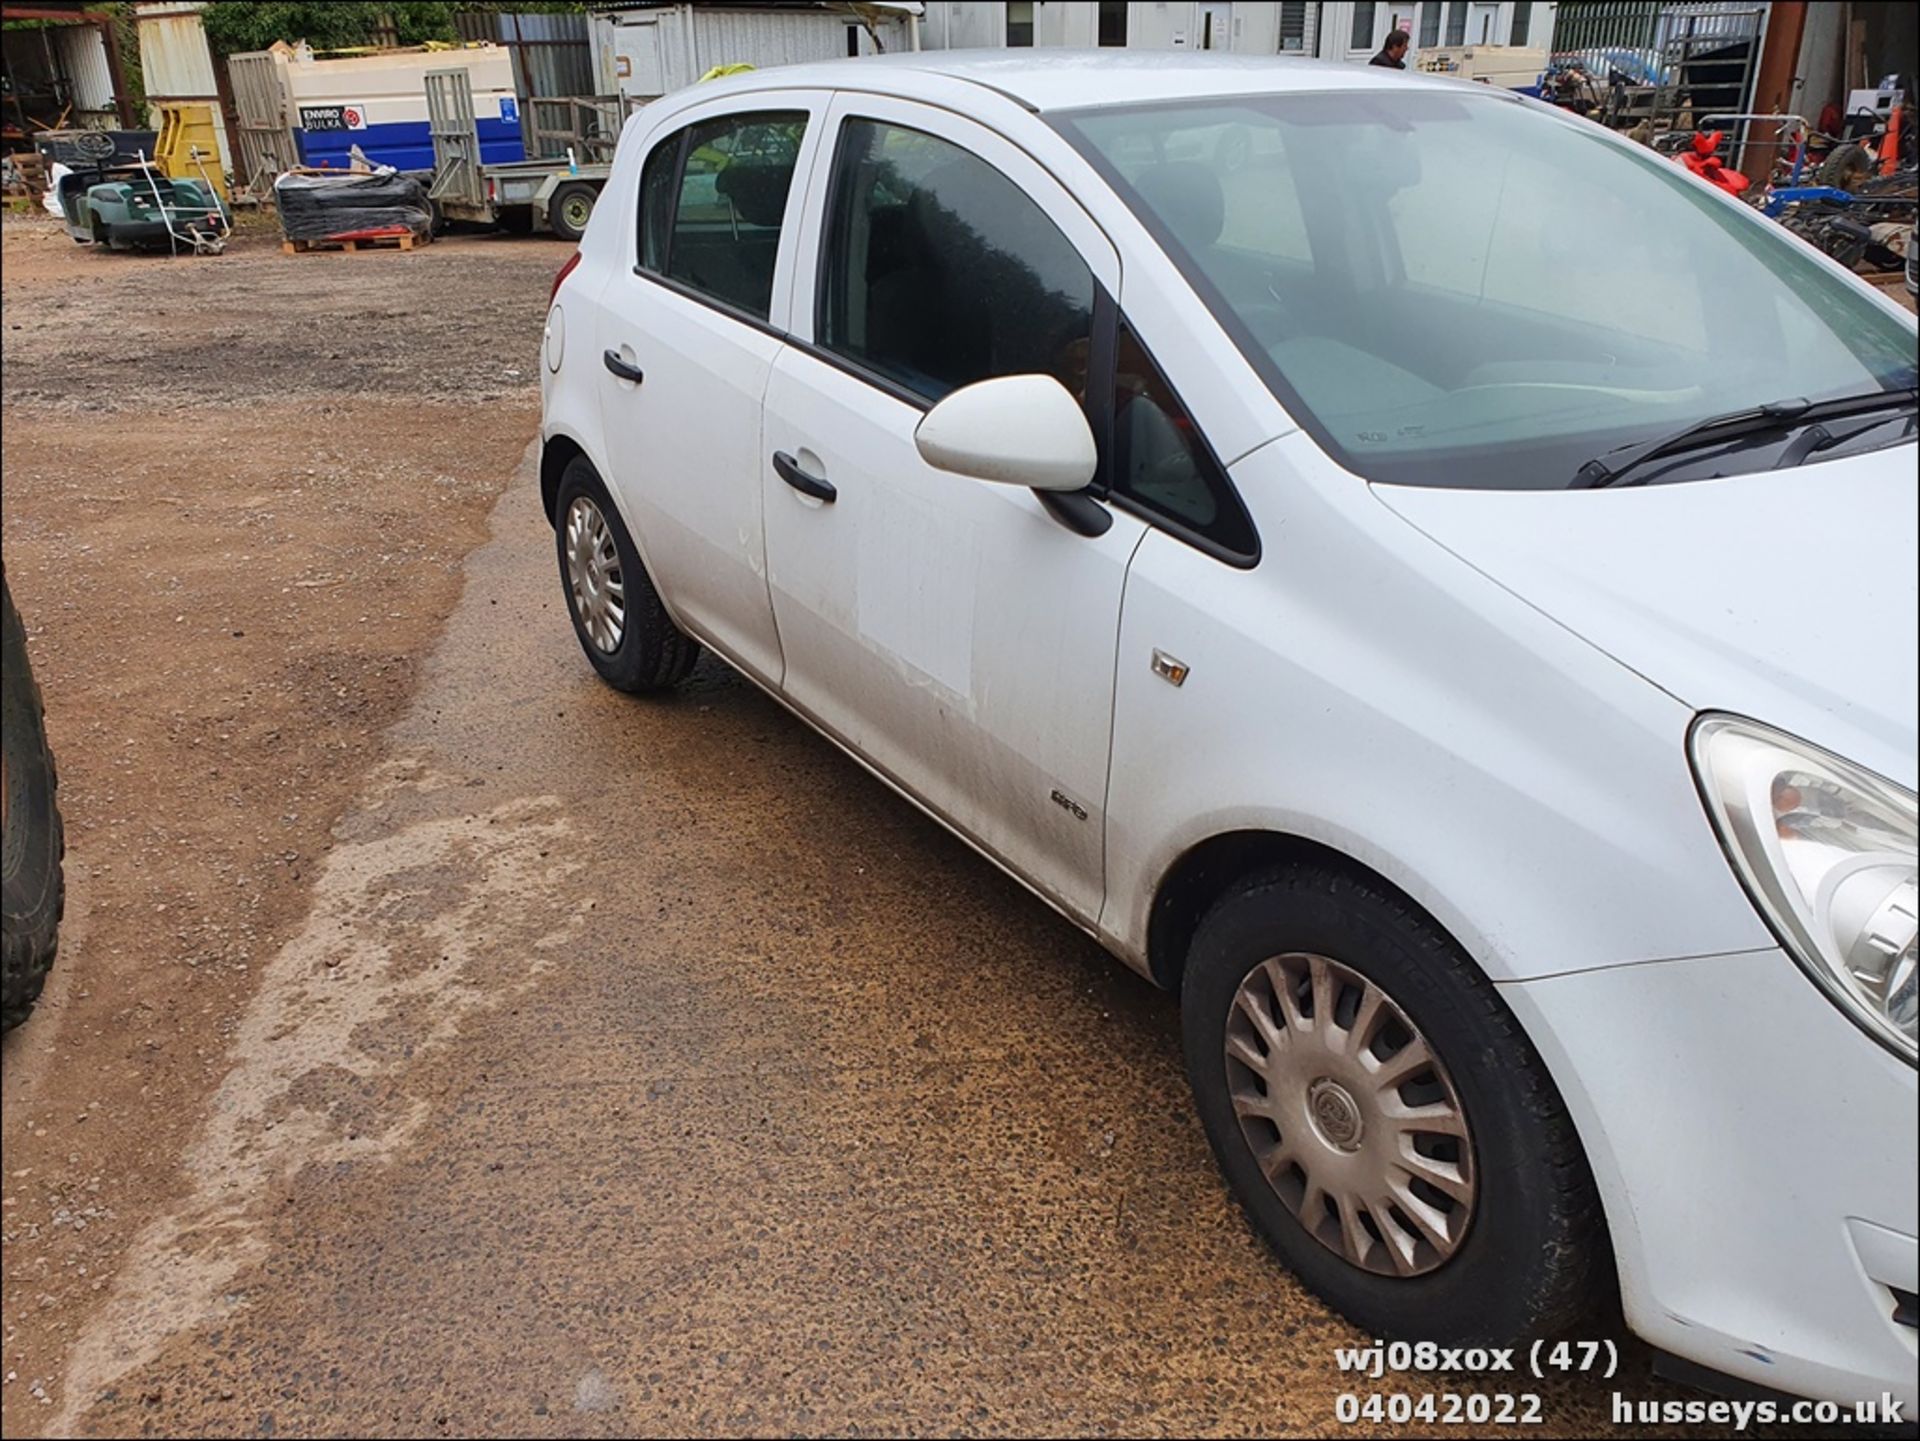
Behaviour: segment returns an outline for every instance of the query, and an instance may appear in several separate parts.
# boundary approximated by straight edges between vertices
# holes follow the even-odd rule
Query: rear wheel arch
[[[576,458],[585,458],[584,448],[570,437],[562,434],[557,434],[544,441],[540,462],[540,484],[543,509],[550,524],[557,524],[557,500],[561,478],[569,464]]]

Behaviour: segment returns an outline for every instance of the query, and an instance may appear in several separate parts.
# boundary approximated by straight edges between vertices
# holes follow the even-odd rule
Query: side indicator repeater
[[[1189,668],[1184,662],[1157,648],[1152,651],[1150,666],[1152,672],[1176,687],[1182,686],[1189,673]]]

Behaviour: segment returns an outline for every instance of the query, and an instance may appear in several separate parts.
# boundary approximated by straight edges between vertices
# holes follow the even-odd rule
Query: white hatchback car
[[[1916,331],[1912,318],[1793,237],[1644,148],[1511,93],[1376,69],[1197,56],[923,53],[760,72],[690,88],[633,117],[583,243],[558,280],[546,330],[542,486],[579,642],[608,683],[635,692],[673,685],[705,645],[1179,999],[1192,1088],[1223,1170],[1254,1224],[1304,1282],[1371,1334],[1506,1344],[1576,1328],[1616,1287],[1635,1332],[1705,1371],[1816,1398],[1916,1397]]]

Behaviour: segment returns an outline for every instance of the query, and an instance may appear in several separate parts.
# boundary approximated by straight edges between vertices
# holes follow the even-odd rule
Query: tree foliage
[[[458,6],[436,0],[412,0],[384,5],[330,3],[326,0],[224,0],[201,11],[201,17],[211,48],[223,55],[268,48],[277,41],[306,41],[316,50],[346,49],[377,44],[388,34],[400,45],[416,45],[430,40],[450,41],[456,38],[453,15]]]

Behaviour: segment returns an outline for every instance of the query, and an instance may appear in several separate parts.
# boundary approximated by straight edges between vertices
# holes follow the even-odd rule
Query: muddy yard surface
[[[535,344],[557,244],[461,237],[409,254],[286,257],[258,238],[217,259],[171,261],[85,253],[48,223],[5,225],[4,556],[46,698],[70,834],[68,924],[47,1001],[4,1045],[4,1421],[6,1434],[1338,1433],[1333,1347],[1360,1343],[1262,1252],[1219,1182],[1185,1092],[1173,1005],[709,659],[681,696],[638,704],[596,684],[568,630],[526,449],[536,430]],[[1607,1427],[1609,1384],[1546,1387],[1543,1435],[1587,1435]],[[1630,1346],[1620,1391],[1672,1398]]]

